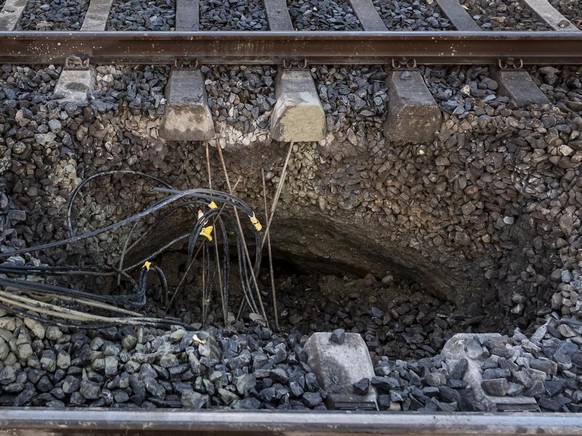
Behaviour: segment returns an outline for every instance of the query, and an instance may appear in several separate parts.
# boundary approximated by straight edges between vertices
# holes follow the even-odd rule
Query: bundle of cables
[[[261,236],[262,226],[248,204],[231,194],[213,189],[176,190],[159,178],[131,170],[99,172],[80,183],[71,195],[67,207],[67,222],[69,238],[0,254],[0,258],[11,258],[0,264],[0,307],[8,311],[53,324],[87,328],[120,325],[165,327],[182,324],[179,320],[171,318],[154,318],[143,316],[137,311],[145,305],[150,275],[155,274],[167,311],[198,258],[203,257],[199,268],[203,276],[201,293],[202,307],[202,324],[207,321],[210,303],[215,299],[214,291],[218,289],[222,315],[226,324],[229,318],[229,283],[231,246],[235,247],[242,292],[239,315],[246,309],[268,325],[267,317],[256,279],[261,264]],[[109,176],[130,176],[148,179],[161,186],[151,188],[159,199],[142,210],[113,223],[93,230],[77,233],[73,221],[73,209],[75,201],[84,187],[94,180]],[[33,253],[42,258],[42,252],[62,248],[122,228],[128,228],[116,266],[83,267],[67,266],[44,266],[37,262],[32,265],[25,264],[18,255]],[[195,217],[190,229],[174,238],[130,265],[126,265],[127,254],[179,209]],[[155,259],[166,251],[187,244],[187,267],[175,289],[169,290],[163,270],[155,264]],[[70,279],[75,276],[116,278],[118,291],[109,296],[71,286]],[[251,260],[245,237],[249,227],[254,236],[255,254]],[[66,276],[70,283],[63,285],[53,283]],[[250,226],[242,226],[241,215],[250,221]]]

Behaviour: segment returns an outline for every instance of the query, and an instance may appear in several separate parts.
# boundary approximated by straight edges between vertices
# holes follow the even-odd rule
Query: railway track
[[[78,18],[62,25],[49,19],[35,20],[26,4],[17,0],[5,0],[0,13],[0,64],[57,64],[63,66],[61,91],[86,73],[85,89],[67,98],[85,103],[92,89],[91,72],[93,67],[119,64],[168,65],[172,68],[167,91],[169,106],[181,104],[182,93],[201,95],[204,81],[201,66],[273,65],[284,71],[307,71],[310,65],[380,65],[397,74],[392,80],[396,88],[401,70],[414,71],[422,65],[486,65],[499,72],[520,73],[522,79],[530,77],[523,67],[531,65],[582,65],[582,35],[580,17],[555,2],[540,0],[523,0],[519,2],[534,30],[525,30],[502,15],[487,16],[474,2],[447,0],[428,2],[438,11],[440,23],[447,27],[446,31],[428,26],[416,31],[401,24],[407,20],[394,19],[379,2],[353,0],[341,4],[343,30],[313,30],[300,6],[294,8],[279,0],[266,0],[255,5],[264,16],[263,20],[251,20],[241,28],[213,24],[210,15],[212,4],[191,0],[179,0],[161,9],[157,18],[138,25],[111,17],[121,4],[110,0],[90,0],[77,12]],[[579,415],[546,414],[530,415],[433,415],[423,414],[414,416],[397,414],[333,413],[325,414],[182,412],[77,411],[73,410],[52,412],[6,408],[0,421],[3,433],[20,434],[32,430],[41,434],[92,432],[101,434],[119,430],[131,434],[157,434],[169,431],[184,432],[196,431],[205,434],[341,434],[511,434],[518,433],[581,434]],[[200,140],[212,137],[212,128],[204,132],[188,132],[185,140]],[[275,127],[270,131],[276,140],[318,140],[311,138],[287,138]],[[531,86],[524,92],[543,97],[543,91]],[[430,96],[422,77],[418,76],[418,85]],[[194,83],[195,90],[183,90],[184,83]],[[180,132],[168,140],[181,140]],[[503,74],[497,78],[503,84]],[[278,83],[278,91],[285,86]]]
[[[531,8],[544,31],[483,31],[457,0],[440,0],[436,3],[442,8],[441,14],[449,19],[454,32],[430,30],[415,32],[399,28],[396,34],[388,28],[372,2],[354,0],[351,4],[353,14],[364,32],[358,31],[296,32],[285,2],[266,1],[264,11],[268,24],[268,31],[200,30],[200,6],[198,2],[177,1],[175,8],[175,24],[172,31],[154,31],[118,30],[107,20],[114,2],[92,1],[76,23],[81,32],[71,32],[64,26],[56,26],[56,31],[40,31],[27,24],[27,30],[20,30],[26,4],[13,0],[7,0],[0,15],[0,63],[64,63],[70,56],[81,56],[96,64],[107,63],[159,63],[172,64],[176,62],[206,64],[277,64],[289,63],[310,64],[379,64],[390,65],[411,62],[417,64],[499,64],[511,59],[521,66],[531,64],[582,64],[579,47],[582,32],[556,9],[544,0],[523,1],[524,8]]]

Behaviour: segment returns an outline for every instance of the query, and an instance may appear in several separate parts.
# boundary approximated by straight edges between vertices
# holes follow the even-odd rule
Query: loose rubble
[[[265,31],[269,30],[266,12],[261,1],[254,0],[232,1],[227,2],[216,0],[208,0],[200,2],[200,22],[201,30],[220,31],[233,30],[256,31]]]
[[[380,0],[373,0],[373,4],[380,14],[387,28],[392,31],[399,30],[404,30],[411,31],[416,30],[421,31],[436,30],[440,31],[445,30],[455,30],[449,19],[445,16],[435,3],[417,0],[407,1],[396,1],[389,4]]]
[[[42,31],[53,30],[57,31],[80,30],[82,24],[89,4],[88,0],[75,1],[63,0],[48,2],[41,0],[37,0],[28,2],[21,18],[19,24],[23,30],[35,30]]]
[[[106,30],[113,30],[120,31],[124,30],[135,31],[167,31],[174,30],[175,22],[175,3],[170,0],[147,1],[139,0],[124,1],[120,0],[114,0],[112,4],[109,16],[107,22]],[[141,11],[136,15],[135,11]]]
[[[531,395],[543,411],[580,411],[582,392],[578,379],[580,369],[582,264],[580,240],[582,95],[580,67],[541,67],[529,71],[553,104],[546,107],[517,108],[499,93],[486,67],[423,67],[421,71],[444,114],[443,126],[434,144],[386,145],[380,131],[388,101],[382,68],[312,67],[312,71],[326,113],[329,136],[318,144],[297,144],[277,214],[287,228],[274,227],[273,236],[300,232],[306,238],[297,252],[283,239],[274,242],[288,260],[308,270],[307,279],[298,273],[281,274],[278,284],[283,334],[248,323],[225,327],[195,328],[204,345],[191,341],[182,347],[185,330],[165,331],[115,329],[85,332],[44,325],[3,314],[0,318],[0,399],[4,405],[147,407],[324,408],[326,398],[301,351],[308,334],[316,330],[358,332],[363,336],[374,360],[376,377],[358,383],[357,389],[377,388],[381,410],[457,411],[478,409],[461,367],[449,368],[438,352],[454,333],[498,332],[507,335],[498,344],[478,343],[472,352],[485,358],[482,388],[493,395]],[[102,170],[128,167],[158,175],[178,187],[206,186],[205,149],[197,144],[166,144],[157,137],[160,116],[164,111],[168,67],[97,67],[97,88],[86,107],[61,104],[51,95],[60,67],[0,67],[0,170],[1,252],[67,236],[62,225],[66,200],[80,179]],[[273,103],[275,70],[270,67],[217,68],[204,67],[208,97],[221,138],[211,145],[222,145],[232,179],[242,178],[236,192],[258,207],[262,204],[260,168],[265,168],[268,191],[276,186],[286,145],[268,143],[267,126]],[[370,245],[378,241],[404,248],[401,261],[475,278],[468,304],[460,305],[431,287],[405,280],[415,275],[391,268],[362,278],[349,275],[340,259],[309,256],[316,237],[326,238],[326,249],[351,231],[350,222]],[[77,223],[79,228],[97,227],[140,206],[148,184],[111,179],[85,195]],[[48,256],[43,261],[58,264],[87,257],[98,260],[115,250],[116,239],[94,241],[86,247]],[[182,319],[195,324],[196,310],[184,299]],[[213,172],[215,187],[223,184],[218,165]],[[27,256],[10,260],[16,263],[39,262]],[[172,256],[159,263],[171,269]]]
[[[320,2],[311,0],[294,0],[287,3],[292,22],[295,30],[301,31],[332,30],[336,31],[363,30],[355,14],[348,1],[344,0]]]
[[[494,30],[499,31],[503,30],[514,31],[548,31],[552,30],[547,24],[537,17],[533,11],[523,4],[516,2],[507,3],[499,0],[492,1],[486,0],[461,0],[461,4],[466,8],[471,16],[480,26],[484,30]]]

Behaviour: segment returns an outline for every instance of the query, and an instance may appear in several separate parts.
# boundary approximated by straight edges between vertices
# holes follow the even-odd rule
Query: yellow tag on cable
[[[213,226],[207,226],[201,229],[200,235],[204,236],[205,237],[210,241],[214,240],[212,236]]]
[[[148,271],[150,270],[152,263],[153,262],[147,261],[145,263],[144,261],[143,268],[144,268]]]
[[[206,343],[207,342],[199,338],[198,337],[197,335],[193,335],[192,340],[193,338],[193,341],[201,345],[205,345]]]
[[[208,205],[209,208],[212,209],[216,209],[218,207],[216,203],[213,201],[211,201]]]
[[[260,232],[262,229],[262,225],[256,217],[254,211],[252,216],[249,216],[251,222],[255,228],[256,230]]]

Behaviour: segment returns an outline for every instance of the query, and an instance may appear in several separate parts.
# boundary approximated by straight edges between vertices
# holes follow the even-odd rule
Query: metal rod
[[[11,434],[19,434],[14,430],[35,429],[35,434],[70,434],[76,431],[91,432],[113,430],[125,434],[135,431],[141,434],[161,434],[167,431],[194,431],[198,434],[340,434],[371,434],[375,433],[407,435],[427,434],[438,435],[473,435],[550,434],[569,435],[582,434],[582,416],[578,414],[539,414],[515,413],[493,414],[469,414],[465,413],[445,414],[334,412],[304,412],[236,411],[130,410],[93,409],[59,410],[38,408],[34,409],[2,409],[0,420],[0,434],[4,429]]]
[[[527,64],[582,64],[582,32],[417,32],[23,32],[0,32],[0,63],[14,62],[42,64],[63,62],[70,55],[86,55],[94,63],[172,64],[178,59],[193,59],[205,64],[279,64],[288,59],[306,60],[312,64],[338,63],[343,64],[386,64],[393,58],[414,58],[418,64],[497,64],[499,59],[516,58]]]

